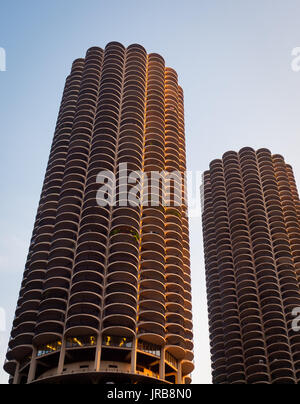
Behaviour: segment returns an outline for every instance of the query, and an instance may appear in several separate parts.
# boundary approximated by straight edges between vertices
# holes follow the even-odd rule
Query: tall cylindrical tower
[[[299,286],[300,272],[300,204],[292,169],[280,155],[271,155],[270,151],[263,149],[256,151],[250,148],[244,148],[239,153],[229,152],[224,155],[222,160],[213,161],[204,176],[204,204],[203,225],[212,357],[213,371],[213,380],[215,384],[287,384],[298,384],[300,380],[300,335],[292,326],[293,310],[300,307],[300,290]]]
[[[193,370],[193,349],[190,265],[189,258],[188,222],[183,187],[180,204],[166,204],[163,193],[155,205],[144,203],[151,195],[144,183],[146,175],[159,171],[163,177],[176,170],[178,179],[173,184],[171,196],[185,173],[185,146],[183,93],[174,70],[165,67],[164,59],[156,54],[148,55],[142,46],[132,45],[127,48],[116,42],[107,45],[106,49],[90,48],[85,58],[76,60],[66,83],[50,156],[9,344],[5,369],[11,376],[10,383],[77,383],[138,382],[191,383],[190,375]],[[143,203],[135,205],[128,203],[127,195],[121,186],[125,179],[121,168],[126,163],[128,173],[142,172],[139,198]],[[99,192],[99,173],[109,172],[115,179],[117,204],[103,204]],[[109,181],[108,190],[114,183]]]

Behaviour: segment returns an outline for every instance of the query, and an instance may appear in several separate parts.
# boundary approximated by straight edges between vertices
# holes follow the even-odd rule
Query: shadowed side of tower
[[[10,383],[101,383],[112,382],[191,383],[190,375],[193,370],[193,344],[188,220],[186,214],[185,191],[183,187],[180,203],[175,206],[166,204],[163,193],[155,205],[144,203],[135,205],[128,203],[128,195],[121,186],[125,175],[121,168],[125,163],[129,173],[177,172],[178,186],[185,172],[185,145],[183,93],[174,70],[166,68],[163,58],[156,54],[149,54],[139,45],[124,46],[113,41],[104,50],[95,47],[88,50],[86,57],[75,61],[66,83],[26,265],[4,369],[11,375]],[[106,199],[99,197],[99,174],[109,172],[116,180],[116,204],[105,204]],[[149,197],[147,187],[141,187],[140,199],[145,202]],[[107,189],[114,187],[111,181]]]
[[[204,176],[204,202],[203,227],[211,344],[213,379],[214,384],[296,384],[300,383],[300,334],[292,329],[293,310],[300,307],[299,264],[300,225],[299,220],[299,199],[292,170],[279,155],[272,156],[269,150],[263,149],[256,152],[250,148],[244,148],[239,153],[229,152],[224,155],[222,160],[213,161]]]

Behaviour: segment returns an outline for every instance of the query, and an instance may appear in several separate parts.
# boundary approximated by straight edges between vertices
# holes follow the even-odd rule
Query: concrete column
[[[30,369],[29,370],[27,382],[28,384],[34,381],[36,375],[37,361],[37,348],[35,347],[33,347],[32,357],[30,365]]]
[[[165,347],[162,347],[161,350],[160,367],[159,371],[160,375],[160,380],[165,380],[165,358],[166,354],[165,356],[166,350],[165,352]]]
[[[62,374],[63,372],[65,359],[66,349],[66,341],[65,337],[62,341],[61,349],[59,359],[58,368],[57,372],[58,374]]]
[[[20,375],[19,370],[20,372],[20,365],[18,361],[16,367],[16,368],[14,376],[13,383],[15,385],[20,384]]]
[[[177,384],[183,384],[182,375],[182,361],[179,361],[178,363],[177,378]]]
[[[136,369],[137,355],[137,338],[134,338],[133,342],[133,346],[131,355],[131,373],[136,373]]]
[[[95,363],[94,367],[96,372],[99,372],[101,368],[101,362],[102,344],[102,334],[99,334],[97,340],[96,352],[95,359]]]

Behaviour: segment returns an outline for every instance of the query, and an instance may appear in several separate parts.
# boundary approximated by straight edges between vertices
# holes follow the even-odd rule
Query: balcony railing
[[[158,357],[160,358],[161,356],[161,349],[160,347],[153,344],[147,343],[143,341],[139,341],[137,346],[138,350],[145,352]]]

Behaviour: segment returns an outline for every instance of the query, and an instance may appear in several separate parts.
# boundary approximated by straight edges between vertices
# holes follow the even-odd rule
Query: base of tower
[[[80,371],[70,373],[58,375],[42,377],[30,383],[31,384],[83,384],[95,384],[93,385],[102,384],[100,385],[107,384],[161,384],[168,385],[172,383],[152,377],[137,373],[126,373],[118,372],[120,373],[112,372],[93,372],[89,371],[85,372]]]

